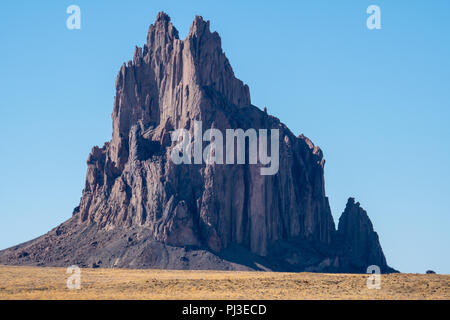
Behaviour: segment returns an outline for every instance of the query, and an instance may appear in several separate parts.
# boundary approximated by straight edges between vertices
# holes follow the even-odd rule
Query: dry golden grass
[[[18,267],[0,266],[0,299],[197,299],[201,300],[208,299],[450,299],[450,275],[396,274],[382,276],[380,290],[368,290],[366,284],[368,275],[295,273],[254,272],[190,271],[151,270],[109,269],[81,269],[81,290],[67,290],[66,281],[69,276],[64,268]]]

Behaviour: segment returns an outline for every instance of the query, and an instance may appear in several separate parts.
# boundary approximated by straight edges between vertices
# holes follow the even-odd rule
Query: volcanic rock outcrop
[[[322,151],[303,135],[296,136],[276,118],[252,105],[248,86],[235,77],[230,64],[222,50],[220,37],[201,16],[196,17],[185,40],[181,40],[168,15],[159,12],[155,23],[149,27],[146,45],[135,48],[133,59],[121,67],[116,80],[116,93],[112,115],[113,129],[112,139],[102,147],[94,147],[87,161],[88,167],[85,186],[80,203],[69,220],[42,237],[0,252],[0,263],[54,266],[76,265],[97,267],[258,270],[350,272],[364,272],[368,265],[376,264],[385,272],[394,271],[387,265],[376,234],[367,215],[354,201],[350,200],[336,230],[324,188],[324,161]],[[201,121],[204,128],[216,128],[223,132],[227,129],[279,129],[279,170],[277,174],[264,176],[260,172],[261,164],[175,164],[169,156],[176,144],[170,136],[176,129],[185,128],[193,135],[195,121]]]
[[[338,254],[341,258],[341,267],[356,272],[363,272],[371,265],[377,265],[384,269],[382,271],[387,271],[386,267],[387,263],[380,245],[378,235],[374,230],[371,222],[365,210],[361,208],[359,202],[355,203],[355,198],[349,198],[345,209],[339,220],[337,235],[341,252]]]

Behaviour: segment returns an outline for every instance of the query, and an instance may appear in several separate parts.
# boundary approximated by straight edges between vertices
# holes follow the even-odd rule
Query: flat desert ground
[[[66,285],[69,275],[64,268],[0,266],[0,299],[170,299],[296,299],[450,299],[450,275],[400,274],[381,275],[381,288],[368,290],[367,285],[368,275],[339,274],[256,272],[216,271],[137,270],[125,269],[81,269],[81,288],[69,290]]]

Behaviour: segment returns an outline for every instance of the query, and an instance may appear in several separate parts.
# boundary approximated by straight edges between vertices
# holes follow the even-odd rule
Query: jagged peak
[[[162,11],[157,14],[156,22],[161,21],[165,21],[170,22],[171,20],[170,16],[166,13]]]
[[[173,25],[170,18],[167,14],[163,12],[158,12],[155,23],[150,25],[147,37],[147,45],[149,48],[153,46],[161,46],[165,45],[168,41],[173,41],[173,39],[179,39],[179,33],[177,29]]]
[[[192,24],[191,24],[189,32],[187,38],[194,36],[192,35],[196,35],[198,36],[204,34],[210,34],[210,21],[208,20],[205,21],[202,16],[196,15]]]
[[[349,197],[347,203],[347,205],[352,204],[356,203],[355,202],[355,198],[353,197]]]
[[[356,219],[368,225],[369,229],[373,231],[373,227],[370,219],[366,211],[361,207],[360,203],[356,201],[354,197],[349,197],[344,211],[339,219],[339,224],[338,229],[341,229],[341,225],[348,224],[348,220],[350,219],[351,220]]]
[[[133,56],[133,64],[135,64],[135,65],[139,63],[143,57],[143,51],[141,47],[135,46],[135,50]]]
[[[364,209],[361,207],[360,202],[357,202],[354,197],[349,197],[346,206],[346,211],[351,211],[352,208],[358,209],[357,212],[362,212],[366,213]]]

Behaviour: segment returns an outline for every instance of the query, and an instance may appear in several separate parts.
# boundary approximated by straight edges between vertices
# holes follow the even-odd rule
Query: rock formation
[[[324,186],[324,161],[322,151],[303,135],[296,136],[276,118],[252,105],[248,86],[235,77],[230,64],[222,50],[219,34],[210,31],[208,22],[197,15],[185,40],[181,40],[168,15],[159,12],[155,23],[149,27],[146,45],[135,48],[133,59],[121,67],[116,80],[116,93],[112,115],[113,129],[112,139],[102,147],[94,147],[88,159],[86,182],[79,206],[74,210],[72,218],[40,238],[0,252],[0,263],[65,266],[69,265],[113,267],[201,269],[247,269],[346,272],[365,272],[364,268],[371,264],[379,265],[386,272],[393,271],[387,265],[376,234],[366,213],[350,199],[336,232]],[[176,143],[170,139],[175,129],[185,128],[193,135],[195,121],[202,121],[203,128],[230,129],[280,129],[280,170],[275,176],[260,175],[260,164],[208,164],[176,165],[169,158]]]
[[[385,272],[389,271],[387,265],[382,249],[379,243],[378,234],[374,232],[372,224],[365,210],[361,208],[359,202],[355,203],[354,198],[349,198],[345,209],[339,220],[337,235],[338,240],[340,244],[340,248],[341,266],[346,269],[358,272],[365,272],[368,265],[378,265]]]

